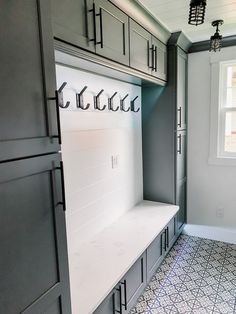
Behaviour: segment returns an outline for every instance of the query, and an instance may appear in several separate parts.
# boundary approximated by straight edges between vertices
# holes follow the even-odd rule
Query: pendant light
[[[189,19],[188,24],[195,25],[195,26],[200,25],[204,23],[205,14],[206,4],[206,0],[191,0],[190,4]]]
[[[210,37],[210,47],[209,51],[213,51],[216,52],[217,50],[220,51],[222,46],[222,36],[220,35],[219,26],[219,25],[223,25],[224,21],[222,20],[215,20],[217,21],[213,21],[212,24],[213,27],[216,27],[216,31],[214,35]]]

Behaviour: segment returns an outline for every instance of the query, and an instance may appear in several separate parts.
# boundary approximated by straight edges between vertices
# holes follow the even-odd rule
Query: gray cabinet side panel
[[[173,104],[170,100],[171,96],[170,90],[173,89],[169,86],[165,88],[159,87],[144,87],[142,91],[143,101],[143,114],[142,125],[143,147],[143,155],[144,199],[155,201],[174,203],[175,201],[175,145],[173,132],[175,116],[175,110],[172,109]]]

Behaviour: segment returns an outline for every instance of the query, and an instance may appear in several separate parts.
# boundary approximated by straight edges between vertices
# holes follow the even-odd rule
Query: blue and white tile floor
[[[236,245],[189,236],[181,235],[176,243],[169,253],[143,293],[135,307],[131,310],[130,314],[156,314],[161,313],[165,314],[178,313],[191,314],[189,313],[200,314],[211,314],[215,313],[230,314],[236,313]]]

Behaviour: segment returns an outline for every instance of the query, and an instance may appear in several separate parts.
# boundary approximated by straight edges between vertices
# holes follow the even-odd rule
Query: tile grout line
[[[217,287],[216,296],[213,308],[213,312],[212,312],[213,314],[216,307],[216,301],[218,294],[220,286],[222,275],[224,266],[226,259],[228,249],[228,245],[227,245],[225,250],[223,264],[222,262],[221,272],[219,278],[218,286]]]
[[[200,285],[199,286],[198,291],[195,298],[191,311],[192,314],[194,310],[194,306],[197,300],[197,299],[201,286],[202,283],[204,278],[204,274],[206,273],[207,267],[209,263],[209,261],[212,255],[213,249],[215,245],[215,242],[213,242],[211,248],[207,261],[206,260],[206,265],[204,269],[203,273],[201,277]]]

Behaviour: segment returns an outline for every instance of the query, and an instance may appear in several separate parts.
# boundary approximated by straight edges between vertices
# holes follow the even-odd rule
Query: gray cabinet
[[[153,59],[153,65],[152,72],[151,74],[156,77],[165,81],[167,80],[167,50],[166,45],[153,36],[152,35],[152,39]]]
[[[172,218],[167,227],[168,237],[168,249],[170,249],[173,245],[176,239],[177,234],[176,231],[176,225],[177,221],[176,220],[178,219],[176,219],[178,215],[177,213],[177,216]]]
[[[122,289],[121,284],[118,284],[112,291],[99,306],[94,312],[94,314],[114,314],[118,312],[121,312],[123,307],[122,302]]]
[[[143,72],[150,74],[152,73],[152,60],[153,56],[152,51],[153,53],[152,46],[152,38],[151,34],[147,31],[140,25],[131,19],[130,20],[130,66]]]
[[[112,314],[119,313],[128,314],[131,309],[135,304],[138,298],[142,292],[146,285],[146,259],[144,253],[134,264],[122,279],[96,310],[95,310],[94,314]]]
[[[128,16],[110,2],[107,0],[52,0],[53,22],[54,36],[58,39],[79,47],[96,53],[100,55],[126,65],[129,65],[129,33]]]
[[[93,11],[93,0],[51,0],[52,6],[52,10],[53,32],[55,37],[66,42],[88,50],[95,52],[94,35],[94,17],[95,11]]]
[[[0,196],[1,200],[0,213],[0,250],[1,254],[0,263],[0,288],[1,294],[0,313],[14,314],[18,313],[27,314],[44,313],[71,314],[70,301],[70,294],[67,251],[63,187],[60,158],[59,154],[49,154],[40,157],[28,158],[0,164]]]
[[[177,49],[177,63],[176,67],[177,73],[177,79],[176,83],[177,87],[177,101],[176,99],[177,105],[177,111],[176,113],[177,115],[176,119],[177,123],[177,130],[186,129],[186,109],[187,85],[187,55],[182,49],[178,48]]]
[[[25,0],[25,1],[1,0],[0,21],[0,40],[1,44],[0,51],[1,66],[0,77],[1,102],[0,111],[0,161],[25,157],[58,151],[60,148],[56,104],[55,100],[49,100],[50,97],[54,97],[56,87],[54,54],[52,36],[50,13],[50,7],[48,1]]]
[[[176,186],[176,202],[179,206],[179,210],[177,218],[177,225],[178,231],[181,230],[182,227],[186,221],[186,178],[182,179],[184,180],[178,181],[178,182]]]
[[[186,164],[187,154],[186,126],[187,108],[186,98],[187,84],[187,53],[182,49],[183,43],[188,40],[180,33],[173,34],[168,46],[168,83],[165,87],[151,86],[144,86],[142,90],[142,102],[143,106],[142,115],[143,160],[144,190],[144,199],[152,201],[157,201],[181,205],[180,221],[179,226],[182,226],[186,220],[186,203],[185,198],[186,188],[181,184],[183,180],[187,180]]]
[[[187,147],[187,141],[186,130],[182,131],[180,131],[176,132],[176,178],[177,182],[180,181],[182,181],[186,176],[186,167]]]
[[[96,53],[101,55],[105,57],[124,64],[129,65],[129,33],[128,16],[115,6],[107,0],[95,0],[96,20]]]
[[[163,253],[164,242],[163,233],[161,233],[161,234],[157,236],[155,240],[150,244],[146,251],[147,267],[147,281],[148,283],[156,271],[160,264],[163,259],[163,257],[164,251]]]
[[[124,301],[125,306],[124,309],[124,313],[128,314],[131,308],[133,307],[144,288],[145,288],[146,284],[146,261],[145,254],[143,254],[134,264],[127,273],[121,281],[121,283],[124,287],[124,296],[125,294]]]

